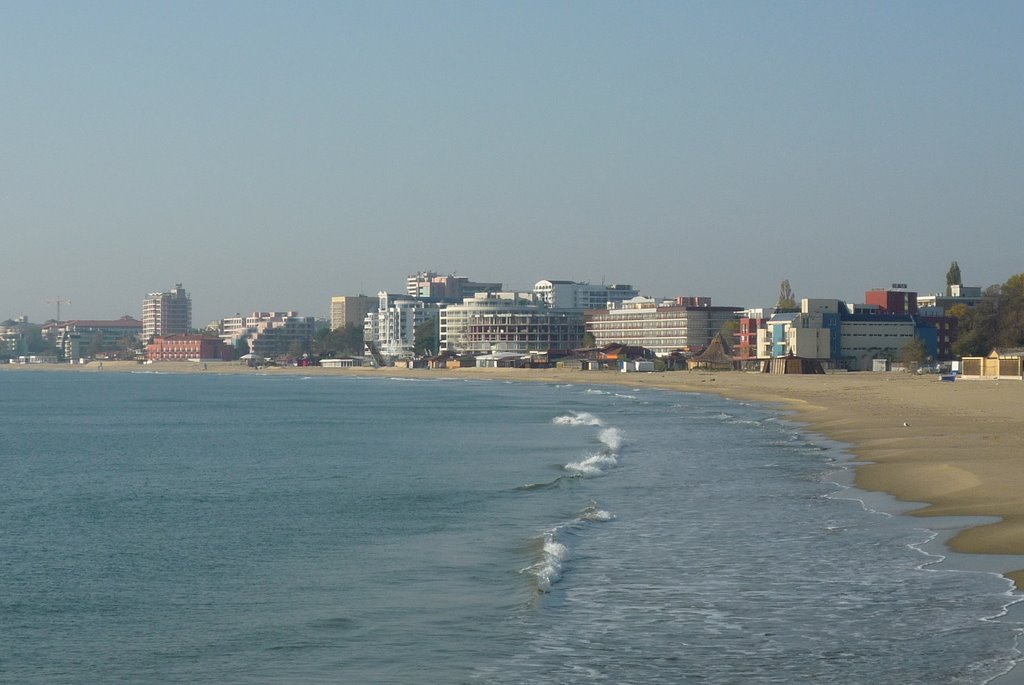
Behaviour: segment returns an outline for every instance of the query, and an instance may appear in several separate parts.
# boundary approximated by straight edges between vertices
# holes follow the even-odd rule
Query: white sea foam
[[[569,556],[568,547],[554,539],[554,534],[550,534],[545,540],[543,548],[544,562],[538,575],[539,585],[544,591],[548,590],[553,583],[558,581],[562,574],[563,565]]]
[[[557,425],[580,426],[603,426],[603,421],[594,415],[587,412],[572,412],[571,414],[555,417],[551,422]]]
[[[560,532],[570,529],[577,529],[588,522],[600,523],[614,520],[615,516],[609,512],[599,508],[596,501],[591,500],[575,520],[558,525],[545,533],[540,541],[540,560],[520,572],[531,574],[536,580],[537,591],[545,593],[549,592],[552,585],[556,583],[561,579],[565,563],[570,557],[570,551],[567,545],[559,541],[558,537]]]
[[[622,434],[620,430],[614,427],[610,427],[602,430],[599,435],[599,439],[610,451],[617,452],[621,446],[622,440]]]
[[[599,508],[596,501],[591,500],[587,507],[581,513],[579,517],[581,521],[596,522],[605,522],[613,520],[615,516],[609,512]]]
[[[556,536],[557,530],[553,530],[545,534],[541,548],[541,558],[539,562],[523,570],[524,573],[529,573],[535,577],[538,591],[547,593],[553,584],[561,578],[564,563],[569,557],[569,550],[565,545],[557,541]]]
[[[600,430],[597,438],[603,446],[601,450],[583,459],[565,464],[564,470],[583,476],[594,476],[603,475],[606,469],[617,465],[617,453],[622,443],[622,433],[617,427],[607,427]],[[603,421],[588,413],[583,412],[554,418],[554,422],[561,425],[603,426]]]
[[[606,467],[616,466],[617,462],[617,458],[615,454],[606,452],[601,452],[576,462],[571,462],[563,466],[564,470],[583,475],[590,476],[602,475]]]

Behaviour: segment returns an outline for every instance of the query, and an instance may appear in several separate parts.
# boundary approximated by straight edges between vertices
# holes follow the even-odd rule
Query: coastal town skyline
[[[280,308],[258,303],[249,309],[229,308],[213,314],[213,306],[202,302],[203,293],[196,295],[188,285],[178,282],[175,287],[184,288],[190,298],[192,328],[203,329],[208,323],[220,321],[235,314],[247,314],[253,312],[294,312],[330,322],[331,297],[363,295],[375,298],[381,291],[400,296],[406,292],[406,279],[416,275],[411,271],[394,287],[377,287],[368,292],[336,292],[326,295],[321,303],[308,309],[301,309],[284,303]],[[91,320],[112,320],[125,316],[141,319],[144,300],[151,295],[167,289],[171,284],[156,286],[138,295],[135,307],[112,315],[98,315],[94,312],[77,313],[74,307],[75,300],[70,297],[54,297],[41,302],[40,306],[18,308],[16,303],[0,302],[12,310],[8,315],[0,314],[4,318],[25,317],[31,323],[43,323],[50,321]],[[943,293],[946,284],[938,285],[942,278],[937,276],[935,289],[918,289],[912,284],[892,282],[862,286],[859,292],[844,297],[831,290],[821,293],[796,292],[797,283],[793,286],[797,304],[803,298],[833,298],[851,303],[861,303],[867,291],[893,288],[908,289],[921,295]],[[781,280],[773,290],[760,297],[739,302],[719,301],[711,297],[712,304],[722,306],[731,306],[743,309],[772,308],[778,303]],[[703,292],[683,292],[653,293],[637,287],[639,295],[659,300],[680,297],[710,297]],[[501,290],[509,292],[528,292],[534,289],[538,279],[517,287],[502,283]],[[626,284],[636,287],[635,283],[627,279],[618,279],[605,284]],[[453,275],[457,274],[430,270],[422,273]],[[967,274],[966,282],[976,286]],[[35,311],[39,313],[35,318],[27,311]],[[583,280],[579,283],[603,284]],[[109,305],[101,305],[100,309],[109,309]],[[312,297],[306,296],[303,300],[310,301]],[[986,285],[998,285],[1005,277],[996,283]],[[202,312],[212,312],[206,317]],[[475,278],[480,275],[469,273]]]
[[[69,300],[60,317],[112,318],[137,313],[144,294],[182,282],[195,297],[197,322],[257,309],[292,309],[322,316],[331,295],[399,289],[406,274],[427,268],[526,288],[540,278],[630,283],[651,296],[705,295],[722,304],[769,305],[786,278],[798,295],[856,299],[864,289],[902,282],[921,292],[937,292],[949,261],[958,260],[969,284],[986,287],[1020,271],[1016,250],[1024,207],[1024,145],[1018,123],[1024,108],[1022,28],[1024,9],[1019,3],[809,5],[802,3],[691,5],[661,2],[573,5],[477,3],[341,3],[311,6],[151,3],[88,7],[44,2],[7,7],[0,31],[0,96],[5,104],[0,136],[4,179],[0,210],[4,239],[0,316],[56,317],[55,299]]]

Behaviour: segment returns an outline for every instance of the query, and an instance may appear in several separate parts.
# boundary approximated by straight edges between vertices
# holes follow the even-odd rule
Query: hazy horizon
[[[867,289],[902,283],[921,293],[940,292],[951,260],[959,262],[966,285],[989,286],[1020,272],[1020,217],[1024,215],[1024,82],[1024,5],[1017,3],[543,3],[539,2],[207,3],[5,3],[0,35],[0,219],[4,227],[0,319],[26,314],[35,322],[55,317],[58,296],[63,319],[140,316],[144,295],[181,283],[192,294],[195,325],[238,312],[293,309],[307,315],[326,316],[331,295],[402,291],[406,275],[427,269],[525,289],[544,277],[625,284],[652,296],[705,295],[722,305],[770,306],[787,278],[797,296],[860,300]]]

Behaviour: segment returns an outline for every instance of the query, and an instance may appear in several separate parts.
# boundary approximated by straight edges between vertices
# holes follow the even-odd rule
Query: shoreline
[[[974,381],[940,382],[939,376],[865,372],[798,376],[735,372],[688,371],[652,373],[588,372],[551,369],[468,369],[435,370],[388,368],[325,369],[317,367],[272,367],[256,370],[234,363],[169,362],[146,365],[130,362],[95,362],[84,365],[0,365],[0,372],[38,371],[129,372],[295,375],[324,377],[391,376],[614,385],[717,394],[734,399],[784,407],[795,421],[815,433],[845,445],[854,459],[854,486],[862,491],[887,493],[902,502],[921,505],[902,514],[917,517],[988,517],[988,521],[961,529],[948,540],[948,548],[955,553],[1009,556],[1024,555],[1024,467],[1017,463],[1024,454],[1024,383],[1013,381]],[[998,572],[1024,589],[1024,568],[1004,568]]]

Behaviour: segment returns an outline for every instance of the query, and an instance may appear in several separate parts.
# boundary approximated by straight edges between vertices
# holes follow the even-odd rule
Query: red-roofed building
[[[152,343],[147,346],[147,359],[154,362],[163,361],[231,361],[233,357],[233,347],[216,337],[193,334],[176,334],[163,337],[156,337]]]
[[[60,322],[51,320],[42,327],[42,335],[52,342],[57,349],[61,351],[66,359],[73,359],[83,356],[95,355],[102,352],[132,348],[143,332],[143,322],[126,315],[119,319],[113,320],[93,320],[79,319]]]

